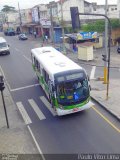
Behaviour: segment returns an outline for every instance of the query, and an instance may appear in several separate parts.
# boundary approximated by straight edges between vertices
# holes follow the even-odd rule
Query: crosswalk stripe
[[[96,66],[93,66],[91,71],[90,78],[91,79],[95,79],[94,75],[95,77],[95,74]]]
[[[48,101],[44,96],[40,96],[41,101],[42,101],[47,108],[52,114],[54,116],[56,116],[56,112],[54,110],[51,106],[51,105]]]
[[[32,99],[28,99],[28,101],[31,106],[39,118],[41,120],[46,119],[46,118],[39,108],[35,101]]]
[[[22,103],[23,102],[17,102],[16,104],[22,116],[25,123],[25,124],[29,125],[28,124],[32,123],[32,122],[29,116]]]

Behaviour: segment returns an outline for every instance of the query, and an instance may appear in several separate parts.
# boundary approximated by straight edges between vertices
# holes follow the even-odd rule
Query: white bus
[[[34,70],[35,71],[38,78],[39,82],[46,94],[51,104],[51,107],[53,107],[58,115],[63,115],[72,113],[84,110],[89,108],[93,105],[92,104],[90,100],[90,88],[89,84],[88,77],[85,70],[61,53],[54,48],[52,47],[43,47],[39,48],[36,48],[31,50],[32,65]]]

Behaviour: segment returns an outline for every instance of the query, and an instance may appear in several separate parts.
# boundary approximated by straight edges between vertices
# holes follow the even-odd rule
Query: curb
[[[102,104],[97,100],[93,97],[91,95],[91,99],[97,103],[98,104],[109,113],[119,121],[120,121],[120,119],[115,113],[111,111]]]

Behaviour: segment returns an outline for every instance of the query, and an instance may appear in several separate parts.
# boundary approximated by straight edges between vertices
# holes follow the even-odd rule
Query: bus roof
[[[42,64],[46,71],[50,74],[54,75],[54,74],[66,71],[75,70],[80,70],[84,69],[77,64],[64,55],[60,52],[55,49],[56,48],[50,47],[42,47],[40,48],[36,48],[31,50],[32,53],[36,58],[39,62],[41,64]]]

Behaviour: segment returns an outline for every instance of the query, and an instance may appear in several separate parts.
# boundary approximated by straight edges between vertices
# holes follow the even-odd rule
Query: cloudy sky
[[[16,7],[17,10],[18,6],[18,2],[19,2],[20,6],[21,9],[26,8],[30,8],[34,6],[35,5],[42,3],[47,3],[53,0],[0,0],[0,8],[1,10],[4,5],[8,5]],[[97,2],[97,4],[105,4],[105,1],[107,0],[87,0],[85,1],[92,2]],[[116,4],[117,2],[117,0],[108,0],[108,3],[111,4]]]

